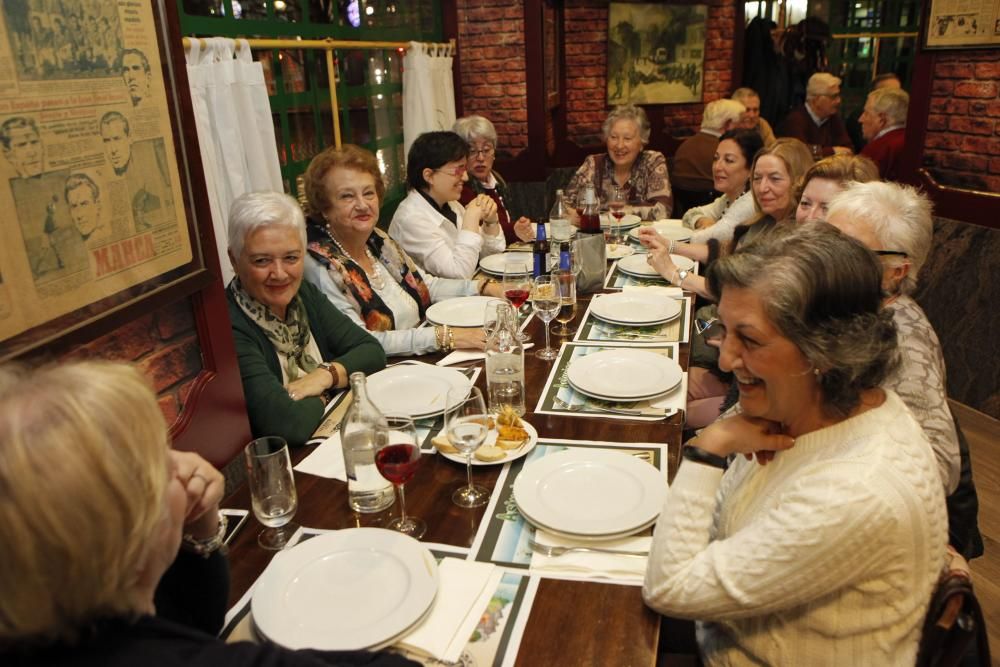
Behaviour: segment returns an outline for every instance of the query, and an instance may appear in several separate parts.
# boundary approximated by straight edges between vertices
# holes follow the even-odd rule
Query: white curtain
[[[425,131],[450,130],[456,120],[454,90],[452,71],[453,55],[450,45],[439,45],[411,42],[403,61],[403,103],[404,149],[407,155],[414,140]]]
[[[238,50],[233,40],[213,37],[203,49],[198,40],[192,38],[187,57],[187,68],[201,155],[224,283],[228,283],[234,274],[227,253],[227,216],[230,205],[235,198],[248,191],[283,191],[277,147],[266,85],[261,64],[253,61],[247,40],[240,40]]]

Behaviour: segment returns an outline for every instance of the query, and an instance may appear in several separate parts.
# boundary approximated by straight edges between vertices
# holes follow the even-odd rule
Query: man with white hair
[[[860,154],[871,159],[878,165],[880,176],[883,180],[899,180],[902,165],[900,160],[905,141],[905,127],[908,110],[909,96],[907,92],[901,89],[884,88],[873,91],[869,94],[863,111],[859,119],[864,139],[868,142],[862,150]]]
[[[786,116],[779,129],[778,136],[797,138],[811,147],[815,158],[836,154],[853,154],[852,143],[844,122],[838,112],[841,102],[841,79],[830,74],[821,72],[812,75],[807,83],[806,100],[804,104],[791,110]]]
[[[735,90],[731,96],[731,99],[741,103],[745,108],[739,126],[743,129],[755,130],[759,133],[765,147],[769,147],[777,140],[772,128],[768,121],[760,115],[761,100],[757,92],[750,87],[742,87]]]
[[[700,131],[683,141],[674,155],[670,174],[676,200],[678,195],[677,190],[684,190],[700,193],[712,192],[714,186],[712,166],[720,135],[738,126],[745,109],[743,103],[724,99],[711,102],[704,109]]]

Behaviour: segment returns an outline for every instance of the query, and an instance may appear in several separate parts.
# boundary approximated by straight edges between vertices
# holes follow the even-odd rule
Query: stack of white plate
[[[418,624],[432,607],[438,588],[437,564],[431,553],[415,539],[397,532],[374,528],[352,528],[317,536],[275,557],[256,585],[251,604],[254,623],[258,632],[271,642],[293,649],[348,650],[375,649],[389,645]]]
[[[647,400],[672,391],[680,385],[683,378],[683,372],[677,362],[661,354],[649,351],[634,349],[609,349],[592,353],[573,361],[568,368],[567,379],[572,387],[583,394],[603,400],[618,402]]]
[[[508,262],[514,262],[522,264],[525,268],[524,270],[530,272],[533,267],[533,255],[529,252],[520,251],[522,252],[506,252],[493,254],[482,258],[479,263],[479,267],[485,272],[497,276],[501,276],[504,274],[505,266]]]
[[[682,306],[679,300],[641,292],[619,292],[598,297],[592,300],[591,313],[599,319],[613,324],[627,326],[649,326],[666,323],[680,316]]]
[[[667,489],[666,479],[657,468],[629,454],[600,449],[581,448],[567,450],[546,456],[524,468],[515,480],[513,494],[520,513],[532,524],[558,535],[584,541],[610,540],[628,536],[651,526],[662,509]]]
[[[621,219],[619,225],[619,229],[623,230],[627,230],[635,228],[641,224],[642,220],[639,216],[631,214],[626,214]],[[611,227],[613,218],[609,213],[604,213],[600,215],[601,227],[605,229]]]
[[[689,241],[694,231],[681,225],[679,220],[671,220],[665,219],[654,222],[652,226],[664,239],[671,240],[678,242],[685,242]],[[636,228],[629,231],[630,235],[634,240],[638,241],[640,228]]]
[[[442,414],[446,409],[445,403],[449,390],[456,388],[468,390],[471,386],[470,379],[456,369],[423,364],[404,364],[390,367],[369,376],[366,383],[369,398],[383,414],[404,414],[416,419]],[[448,409],[458,404],[456,400]]]
[[[617,265],[622,272],[635,277],[647,278],[651,277],[662,278],[658,272],[648,263],[646,254],[636,254],[620,259]],[[689,258],[678,255],[670,254],[671,259],[678,269],[689,271],[694,268],[695,262]]]

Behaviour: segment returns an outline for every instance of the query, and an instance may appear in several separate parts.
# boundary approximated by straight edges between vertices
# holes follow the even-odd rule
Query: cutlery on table
[[[556,557],[573,552],[589,552],[638,557],[648,557],[648,551],[637,551],[617,550],[608,548],[576,546],[572,547],[567,547],[543,545],[529,538],[528,546],[533,551],[549,557]]]

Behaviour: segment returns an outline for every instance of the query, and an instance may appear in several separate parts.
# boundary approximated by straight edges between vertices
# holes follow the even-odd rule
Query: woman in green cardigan
[[[290,445],[303,445],[321,422],[328,391],[347,386],[349,374],[360,371],[370,374],[385,367],[385,355],[379,342],[331,305],[314,286],[303,281],[306,234],[303,214],[294,199],[281,193],[259,192],[245,194],[231,204],[228,224],[229,256],[237,275],[226,288],[230,315],[252,433],[256,436],[277,435],[285,438]]]

